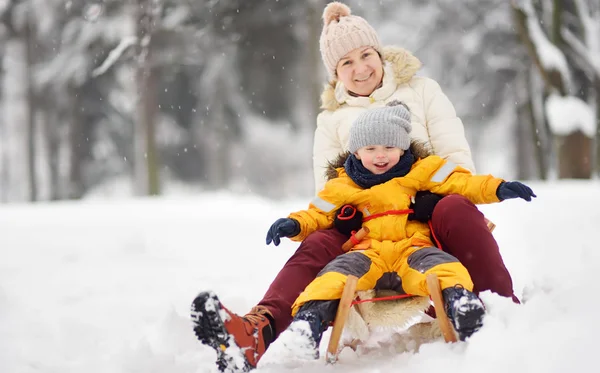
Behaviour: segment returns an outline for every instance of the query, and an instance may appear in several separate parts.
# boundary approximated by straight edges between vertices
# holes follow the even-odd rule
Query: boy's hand
[[[280,244],[280,237],[292,237],[298,235],[300,232],[300,226],[299,222],[293,219],[289,218],[280,218],[273,223],[267,232],[266,241],[267,246],[272,242],[277,246]]]
[[[534,193],[531,188],[524,184],[516,181],[510,182],[503,182],[499,185],[497,189],[496,194],[500,200],[503,200],[515,198],[521,198],[527,201],[531,201],[533,197],[537,197]]]
[[[416,193],[416,194],[414,203],[411,203],[410,207],[414,212],[408,215],[408,220],[414,220],[425,223],[429,221],[432,217],[433,211],[438,202],[443,198],[443,196],[427,191],[420,191]]]
[[[340,232],[348,237],[351,236],[352,231],[358,231],[362,226],[363,213],[357,210],[354,206],[350,205],[344,205],[336,212],[333,223],[335,228]]]

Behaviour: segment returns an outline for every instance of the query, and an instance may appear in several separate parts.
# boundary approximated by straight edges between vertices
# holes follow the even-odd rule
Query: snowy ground
[[[273,220],[306,205],[304,200],[277,202],[251,197],[213,194],[194,197],[172,197],[155,200],[94,201],[27,206],[5,205],[0,207],[0,367],[2,373],[55,372],[147,372],[214,372],[214,352],[198,343],[192,334],[188,305],[199,290],[213,289],[232,310],[244,313],[259,300],[273,277],[298,244],[287,241],[278,247],[264,245],[265,231]],[[527,301],[521,307],[487,292],[482,295],[489,312],[483,329],[466,343],[449,345],[439,342],[424,346],[418,354],[389,355],[383,352],[357,358],[350,352],[344,354],[337,366],[326,366],[322,360],[303,364],[280,360],[277,342],[265,356],[258,372],[458,372],[545,372],[585,371],[596,364],[596,348],[600,330],[597,274],[600,270],[600,248],[597,241],[600,218],[599,182],[531,184],[539,197],[532,203],[516,200],[481,208],[497,226],[495,233],[514,278],[517,294]]]

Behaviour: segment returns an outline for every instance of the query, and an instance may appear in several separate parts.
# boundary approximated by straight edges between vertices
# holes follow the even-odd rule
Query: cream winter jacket
[[[322,189],[326,181],[325,172],[329,163],[336,159],[339,154],[347,151],[347,147],[350,127],[359,114],[369,108],[380,107],[393,100],[399,100],[407,104],[411,111],[412,131],[410,135],[412,139],[429,145],[433,153],[451,161],[475,173],[471,152],[465,136],[462,122],[457,116],[453,105],[442,91],[438,83],[429,78],[414,76],[421,66],[421,62],[409,52],[401,48],[388,47],[383,50],[385,62],[383,84],[368,97],[355,97],[349,94],[342,83],[338,81],[327,85],[321,97],[323,111],[318,115],[313,148],[313,160],[316,194]]]

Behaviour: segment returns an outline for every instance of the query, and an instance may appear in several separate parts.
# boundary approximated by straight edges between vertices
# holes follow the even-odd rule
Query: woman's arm
[[[470,147],[466,139],[462,121],[458,118],[454,107],[448,98],[442,91],[438,83],[431,79],[426,79],[423,95],[425,114],[425,119],[430,139],[431,144],[434,154],[451,161],[475,173],[475,168],[471,153]]]
[[[332,113],[325,111],[319,114],[317,118],[317,127],[315,131],[313,149],[313,164],[315,187],[315,194],[322,190],[326,182],[325,173],[330,162],[334,160],[337,156],[343,152],[343,148],[336,134],[334,126],[332,122]]]

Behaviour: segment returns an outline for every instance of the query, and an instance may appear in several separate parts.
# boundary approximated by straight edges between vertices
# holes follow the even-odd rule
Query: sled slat
[[[428,274],[426,278],[428,289],[434,304],[437,319],[441,330],[445,340],[448,343],[457,341],[456,335],[444,308],[444,304],[442,296],[440,284],[437,275],[433,274]]]
[[[354,298],[358,280],[357,276],[349,275],[347,278],[345,286],[340,300],[327,350],[326,362],[331,364],[336,362],[338,357],[338,347],[341,336]]]
[[[355,238],[357,241],[361,241],[363,239],[368,235],[369,231],[369,229],[365,226],[355,233]],[[347,252],[352,249],[355,245],[352,239],[348,239],[342,246],[343,252]]]

